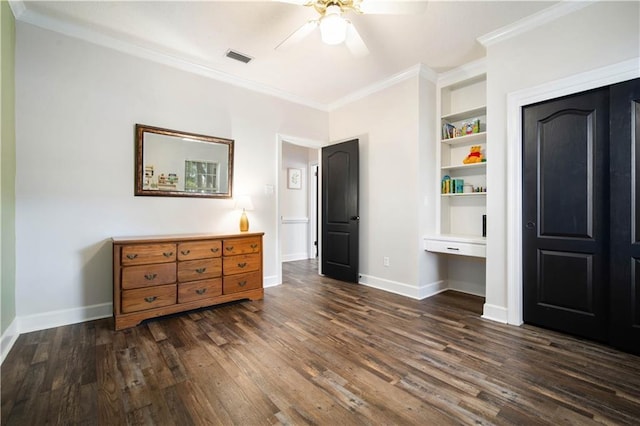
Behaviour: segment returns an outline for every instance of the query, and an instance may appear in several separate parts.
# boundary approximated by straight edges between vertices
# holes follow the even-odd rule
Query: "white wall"
[[[312,151],[317,156],[317,150],[283,142],[282,149],[282,162],[280,191],[281,218],[282,222],[281,231],[281,241],[282,261],[288,261],[306,259],[310,258],[309,247],[309,229],[310,225],[309,196],[310,171],[308,169],[309,161]],[[287,187],[287,173],[289,168],[301,169],[302,174],[301,189],[291,189]]]
[[[22,331],[77,320],[110,314],[112,301],[111,236],[213,232],[237,232],[238,216],[231,200],[146,197],[134,197],[134,124],[138,123],[235,139],[234,193],[251,195],[255,208],[251,213],[251,231],[265,231],[264,271],[267,284],[277,281],[276,244],[277,217],[275,195],[265,190],[265,185],[277,186],[277,134],[286,134],[314,140],[328,140],[327,113],[198,76],[18,22],[16,46],[16,240],[16,308]]]
[[[15,245],[16,241],[15,228],[16,219],[15,208],[15,175],[16,171],[15,160],[16,141],[15,134],[15,21],[8,2],[1,2],[0,7],[0,43],[0,91],[1,95],[0,104],[1,133],[0,142],[0,186],[1,190],[0,213],[0,344],[0,362],[2,362],[17,337],[15,296],[16,282],[16,260]]]
[[[487,228],[487,279],[485,315],[488,307],[493,318],[505,321],[508,300],[507,283],[507,258],[509,251],[516,248],[507,246],[507,212],[509,208],[517,209],[516,216],[521,214],[520,206],[511,205],[516,201],[508,199],[507,186],[509,178],[507,160],[507,126],[511,124],[507,122],[507,95],[512,92],[525,89],[639,56],[640,52],[640,2],[597,2],[592,5],[525,33],[489,46],[487,50],[487,67],[488,107],[487,126],[492,157],[488,167],[487,187],[491,189],[487,196],[488,209]]]
[[[419,298],[425,297],[448,288],[447,257],[425,251],[422,238],[427,235],[433,235],[437,233],[436,224],[436,197],[440,197],[439,189],[440,171],[437,167],[436,154],[436,146],[439,142],[440,128],[440,121],[436,119],[436,86],[434,81],[421,77],[418,83],[419,106],[418,111],[418,178],[417,197],[419,212],[419,224],[417,245],[418,249],[416,253],[419,267],[418,274],[420,291]]]
[[[420,241],[426,226],[422,218],[427,183],[423,171],[429,150],[433,151],[433,138],[436,132],[420,119],[422,100],[431,94],[428,89],[420,91],[421,78],[416,76],[330,112],[330,139],[335,142],[355,138],[359,138],[360,158],[360,283],[419,298],[424,287],[429,285],[418,275],[426,270],[419,265],[419,260],[429,255],[422,249]],[[383,257],[389,257],[389,267],[383,266]],[[423,112],[433,116],[432,110]]]

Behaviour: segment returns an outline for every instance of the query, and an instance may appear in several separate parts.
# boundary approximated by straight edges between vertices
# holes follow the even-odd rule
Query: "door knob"
[[[531,221],[530,221],[525,225],[526,229],[530,230],[534,229],[536,225],[535,222]]]
[[[352,220],[358,220],[360,219],[359,216],[353,216],[349,219]]]

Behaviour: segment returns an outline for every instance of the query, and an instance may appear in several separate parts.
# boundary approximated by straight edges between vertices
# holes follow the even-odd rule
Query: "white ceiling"
[[[275,46],[307,21],[318,16],[312,8],[276,1],[177,1],[69,1],[20,1],[11,2],[18,19],[91,40],[111,40],[107,44],[121,44],[146,49],[197,65],[222,76],[228,75],[253,87],[261,87],[313,105],[331,105],[351,94],[389,78],[421,63],[439,73],[483,57],[486,51],[476,39],[551,6],[556,1],[428,1],[425,13],[417,15],[349,15],[370,51],[369,55],[359,58],[352,55],[344,45],[330,46],[322,44],[318,30],[287,51],[274,50]],[[225,57],[225,53],[229,47],[254,58],[248,65]]]

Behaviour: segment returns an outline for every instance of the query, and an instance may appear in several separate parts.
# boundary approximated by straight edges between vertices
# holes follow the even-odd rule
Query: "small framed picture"
[[[295,168],[287,168],[287,175],[288,179],[287,188],[290,189],[301,189],[302,185],[302,170]]]

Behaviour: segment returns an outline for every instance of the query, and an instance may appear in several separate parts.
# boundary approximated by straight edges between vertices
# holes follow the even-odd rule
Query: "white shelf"
[[[482,116],[486,115],[486,104],[481,106],[477,107],[444,115],[440,119],[450,122],[454,122],[466,119],[473,118],[476,116]]]
[[[472,192],[470,193],[441,193],[441,196],[446,197],[460,197],[479,196],[484,196],[488,193],[484,192]]]
[[[486,132],[480,132],[478,133],[474,133],[453,138],[446,139],[442,139],[441,142],[445,144],[453,145],[460,144],[470,144],[481,141],[486,140]]]
[[[452,242],[475,244],[486,245],[486,238],[481,236],[474,235],[452,234],[436,234],[434,235],[428,235],[423,238],[426,240]]]
[[[485,168],[486,166],[486,162],[481,162],[477,163],[463,164],[451,166],[445,166],[441,167],[441,170],[445,171],[452,170],[461,170],[479,168]]]
[[[487,162],[464,164],[464,160],[469,155],[471,146],[480,145],[484,153],[490,146],[487,136],[486,75],[485,70],[477,70],[478,74],[457,74],[455,78],[439,81],[437,89],[437,115],[441,126],[446,123],[459,129],[467,127],[463,125],[476,120],[480,121],[479,133],[464,134],[453,138],[443,139],[442,129],[438,129],[436,155],[438,183],[441,184],[442,177],[446,175],[463,180],[465,184],[470,184],[476,187],[486,188]],[[458,255],[452,257],[465,257],[486,258],[486,239],[481,237],[482,219],[487,213],[487,199],[486,192],[452,193],[443,194],[438,190],[440,197],[436,197],[436,220],[435,235],[424,236],[425,251],[448,255]],[[478,276],[476,280],[484,282],[484,277]],[[467,277],[474,282],[475,278]]]

